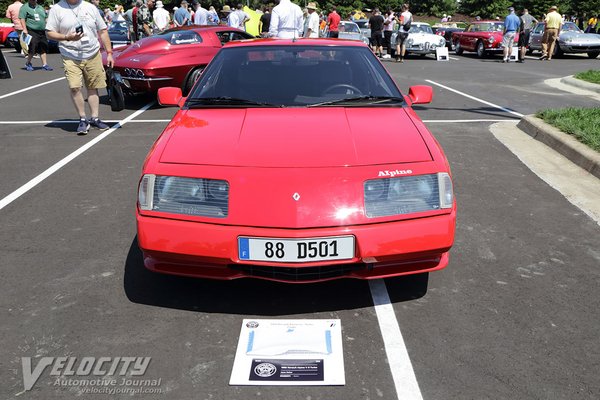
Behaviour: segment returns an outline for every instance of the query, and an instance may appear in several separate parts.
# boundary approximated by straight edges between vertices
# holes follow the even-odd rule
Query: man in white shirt
[[[153,13],[154,33],[161,33],[168,28],[170,20],[170,15],[168,11],[164,9],[163,1],[159,0],[156,3],[156,8]]]
[[[310,2],[307,6],[308,13],[307,24],[306,29],[304,33],[304,37],[309,38],[319,38],[319,15],[315,12],[317,8],[316,4],[314,2]]]
[[[201,4],[199,3],[195,11],[194,18],[194,24],[197,25],[207,25],[209,24],[208,19],[209,21],[209,13],[207,9],[203,8]]]
[[[289,0],[280,0],[279,4],[273,8],[268,36],[289,39],[301,37],[303,32],[303,13],[300,7]]]
[[[238,26],[235,27],[237,28],[245,31],[245,23],[250,20],[250,19],[249,15],[245,12],[243,10],[243,3],[242,5],[241,3],[237,5],[237,9],[231,14],[236,14],[238,19]]]
[[[97,8],[90,3],[80,0],[62,0],[50,9],[46,26],[46,34],[48,38],[59,42],[59,48],[63,61],[66,78],[71,91],[71,96],[76,109],[80,117],[80,122],[77,130],[77,134],[87,134],[91,125],[101,130],[108,129],[108,125],[99,119],[99,104],[98,89],[107,87],[105,74],[100,53],[99,36],[107,53],[107,62],[109,67],[113,66],[114,62],[112,54],[111,42],[107,31],[107,27]],[[86,119],[84,98],[81,89],[85,83],[87,91],[87,98],[91,113],[91,120]]]

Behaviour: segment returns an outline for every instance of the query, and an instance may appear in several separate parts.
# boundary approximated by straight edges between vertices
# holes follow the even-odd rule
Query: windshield
[[[339,27],[339,31],[341,32],[354,33],[360,33],[360,31],[359,27],[355,23],[345,22],[340,22]]]
[[[167,41],[172,45],[191,44],[201,43],[202,39],[199,34],[192,30],[187,30],[171,29],[173,30],[168,30],[160,34],[153,36],[155,37],[163,39]]]
[[[409,33],[426,33],[433,34],[432,28],[428,25],[412,25],[409,31]]]
[[[362,21],[355,21],[355,22],[360,28],[361,29],[368,29],[368,20],[364,20]]]
[[[250,46],[223,48],[204,71],[187,100],[188,107],[193,104],[216,107],[224,107],[228,105],[251,106],[295,107],[340,104],[340,100],[351,100],[351,106],[376,105],[381,106],[402,103],[402,96],[388,73],[367,47],[343,46],[273,46]]]
[[[568,23],[564,23],[561,28],[561,32],[581,32],[581,31],[577,26],[576,24],[571,22],[566,22]]]
[[[471,32],[502,32],[504,29],[504,23],[502,22],[492,22],[488,23],[480,23],[471,25],[470,29],[468,30]]]
[[[108,28],[109,31],[127,31],[127,23],[124,21],[117,21],[111,23]]]

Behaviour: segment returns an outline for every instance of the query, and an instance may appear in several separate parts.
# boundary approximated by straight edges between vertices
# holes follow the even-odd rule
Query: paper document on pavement
[[[345,385],[345,380],[340,319],[326,320],[303,319],[295,320],[261,320],[245,319],[242,325],[239,341],[230,381],[230,385]]]

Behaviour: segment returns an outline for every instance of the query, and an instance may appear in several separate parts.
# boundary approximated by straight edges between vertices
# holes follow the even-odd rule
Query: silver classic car
[[[597,58],[600,53],[600,35],[597,34],[585,33],[579,29],[575,23],[569,22],[565,22],[562,27],[556,44],[554,50],[554,55],[561,55],[567,53],[587,53],[588,57],[593,58]],[[545,23],[542,22],[537,24],[531,33],[528,51],[542,50],[541,43],[545,27]]]
[[[368,45],[370,44],[370,38],[364,35],[360,28],[355,22],[349,21],[340,21],[338,29],[339,29],[339,34],[338,38],[340,39],[357,40],[362,42]]]
[[[413,22],[409,31],[409,35],[405,42],[406,46],[406,54],[410,53],[425,56],[428,54],[435,54],[438,47],[445,47],[446,45],[445,37],[434,34],[430,25],[423,22]],[[398,31],[396,30],[393,34],[391,40],[393,48],[395,48]]]

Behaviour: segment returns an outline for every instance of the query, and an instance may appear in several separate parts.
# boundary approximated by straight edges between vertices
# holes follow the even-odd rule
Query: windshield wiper
[[[312,107],[342,104],[345,103],[358,103],[375,104],[379,104],[389,102],[404,102],[404,99],[402,97],[388,96],[381,96],[365,95],[363,96],[359,96],[339,99],[335,100],[312,104],[308,105],[308,107]]]
[[[283,107],[280,105],[276,105],[265,102],[260,102],[246,99],[230,97],[231,96],[222,96],[218,97],[195,98],[187,99],[186,104],[188,107],[193,108],[196,106],[209,105],[233,105],[271,107]]]

